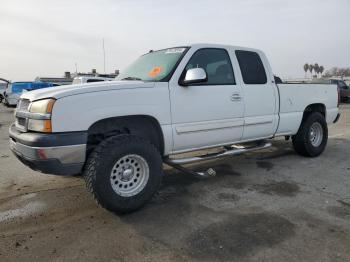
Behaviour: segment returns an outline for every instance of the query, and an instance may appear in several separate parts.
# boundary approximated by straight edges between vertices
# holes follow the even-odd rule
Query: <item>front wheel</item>
[[[292,137],[293,146],[296,152],[301,155],[305,156],[314,157],[319,156],[324,150],[326,146],[328,138],[328,129],[326,121],[323,115],[317,112],[315,112],[307,116],[303,121],[296,135]]]
[[[156,147],[146,140],[137,136],[129,135],[121,135],[113,137],[107,139],[97,146],[88,159],[83,174],[87,187],[99,204],[103,207],[113,212],[120,213],[126,213],[134,211],[140,208],[151,198],[158,188],[160,184],[162,176],[162,161],[161,156]]]

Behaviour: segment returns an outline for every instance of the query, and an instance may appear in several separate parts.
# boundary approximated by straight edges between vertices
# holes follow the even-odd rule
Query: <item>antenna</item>
[[[104,73],[106,73],[106,62],[105,58],[106,60],[105,53],[105,49],[104,38],[102,39],[103,51],[103,57],[104,69]]]

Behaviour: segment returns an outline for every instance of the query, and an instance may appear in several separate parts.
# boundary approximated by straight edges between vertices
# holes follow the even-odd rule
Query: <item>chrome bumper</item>
[[[76,145],[63,146],[51,147],[32,147],[15,142],[11,137],[10,139],[10,149],[26,159],[37,160],[41,160],[56,159],[63,164],[71,164],[84,162],[85,160],[86,144]]]
[[[49,174],[62,175],[73,175],[81,172],[85,162],[86,154],[87,132],[72,132],[52,134],[46,134],[30,132],[21,132],[16,129],[15,125],[11,125],[9,130],[10,140],[10,149],[20,161],[34,170]]]
[[[73,175],[81,173],[85,160],[86,144],[78,145],[63,146],[53,147],[33,147],[21,144],[16,142],[10,137],[10,149],[22,163],[28,166],[33,170],[48,174],[61,175]]]

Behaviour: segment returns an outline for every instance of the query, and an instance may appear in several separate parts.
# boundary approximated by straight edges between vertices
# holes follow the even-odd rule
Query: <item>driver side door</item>
[[[239,141],[242,137],[244,120],[243,115],[244,110],[241,86],[236,83],[235,77],[230,55],[226,49],[220,48],[204,48],[196,50],[189,50],[190,57],[187,63],[183,65],[178,77],[173,77],[169,83],[171,107],[173,139],[173,152],[179,152],[186,151],[213,146],[226,144]],[[207,81],[199,83],[195,83],[184,86],[179,84],[184,77],[187,71],[193,68],[203,68],[207,75]]]

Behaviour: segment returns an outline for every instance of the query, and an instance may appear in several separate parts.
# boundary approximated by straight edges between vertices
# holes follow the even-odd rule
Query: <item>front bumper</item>
[[[84,162],[85,164],[87,133],[85,132],[72,132],[53,134],[45,134],[30,132],[25,133],[19,132],[13,124],[9,129],[10,139],[10,148],[15,155],[20,161],[34,170],[42,172],[42,173],[60,175],[72,175],[81,173]]]

